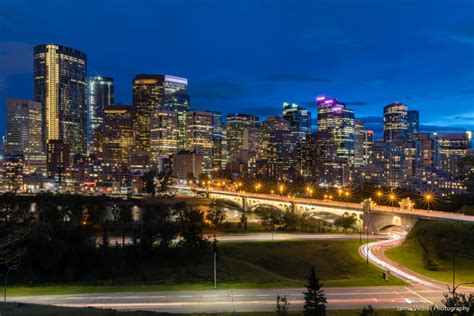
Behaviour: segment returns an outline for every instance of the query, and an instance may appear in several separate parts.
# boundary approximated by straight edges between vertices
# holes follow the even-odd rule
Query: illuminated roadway
[[[287,297],[290,303],[290,310],[301,310],[303,305],[303,288],[286,288],[284,289],[252,289],[230,290],[180,291],[136,292],[104,293],[64,295],[54,295],[14,297],[10,300],[30,303],[59,305],[73,307],[88,307],[107,308],[121,310],[147,310],[176,313],[225,312],[268,311],[274,311],[276,296],[283,295]],[[329,309],[359,309],[370,304],[376,309],[421,306],[427,307],[441,302],[442,294],[448,289],[445,285],[418,275],[389,261],[383,254],[384,249],[394,246],[401,241],[401,234],[395,234],[386,239],[370,243],[368,248],[364,245],[359,250],[363,257],[369,249],[369,257],[372,262],[397,275],[408,282],[410,286],[381,286],[324,288],[327,296]],[[339,238],[359,238],[359,235],[333,234],[288,234],[275,233],[273,239],[280,240],[318,239]],[[271,240],[271,233],[257,233],[246,235],[235,235],[217,236],[221,242]],[[474,289],[463,288],[463,292],[470,292]],[[371,236],[371,239],[380,238],[380,236]]]
[[[363,207],[361,203],[355,203],[349,202],[324,200],[312,198],[302,198],[274,195],[254,193],[217,190],[211,189],[209,190],[201,189],[196,190],[203,193],[213,193],[231,196],[235,196],[279,202],[284,202],[288,203],[293,202],[299,204],[310,204],[324,206],[328,206],[353,210],[363,211]],[[467,215],[458,213],[438,211],[419,209],[405,210],[395,206],[394,207],[388,206],[376,205],[372,212],[379,213],[403,215],[407,215],[411,217],[426,218],[445,220],[459,221],[474,222],[474,216]],[[188,190],[191,188],[182,186],[184,187],[178,187],[183,190]]]

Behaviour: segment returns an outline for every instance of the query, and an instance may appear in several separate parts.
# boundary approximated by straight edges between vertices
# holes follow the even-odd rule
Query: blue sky
[[[131,104],[131,80],[136,73],[163,73],[188,77],[192,108],[217,110],[224,113],[241,112],[262,116],[279,114],[284,101],[296,102],[309,108],[315,117],[315,95],[326,95],[336,97],[356,111],[356,116],[365,119],[367,127],[380,131],[383,106],[393,101],[400,101],[419,111],[424,131],[455,131],[474,128],[474,1],[404,0],[397,1],[353,0],[320,0],[316,1],[198,0],[148,1],[144,0],[76,1],[40,1],[2,0],[0,6],[0,135],[5,133],[5,102],[7,98],[32,98],[32,51],[35,44],[52,42],[78,48],[88,54],[89,73],[115,77],[116,83],[116,103]]]

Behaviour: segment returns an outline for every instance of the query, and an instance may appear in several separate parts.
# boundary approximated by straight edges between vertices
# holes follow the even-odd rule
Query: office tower
[[[185,149],[186,123],[186,113],[189,109],[190,103],[190,97],[188,93],[188,79],[169,75],[164,75],[164,98],[160,109],[175,111],[178,115],[178,129],[179,133],[178,138],[178,149]]]
[[[76,49],[54,44],[44,44],[34,47],[34,100],[43,104],[43,127],[45,144],[52,140],[57,140],[70,147],[70,154],[86,153],[86,123],[87,119],[86,94],[87,59],[86,54]]]
[[[103,159],[105,165],[107,169],[113,172],[119,169],[127,167],[128,165],[133,145],[133,128],[131,107],[124,105],[113,105],[104,109],[103,123],[101,127],[102,135],[103,135],[101,143]]]
[[[345,104],[338,102],[337,99],[325,97],[317,97],[318,117],[317,116],[318,127],[318,131],[321,139],[326,138],[323,142],[329,142],[335,144],[333,152],[328,151],[328,158],[343,158],[351,167],[354,163],[355,147],[355,133],[354,112],[346,108]]]
[[[24,166],[24,162],[23,155],[19,154],[13,155],[0,155],[0,190],[10,192],[15,192],[21,189],[23,185]]]
[[[213,121],[213,117],[212,113],[204,111],[188,111],[186,115],[186,148],[190,151],[203,156],[203,172],[207,173],[212,171],[212,143]]]
[[[364,130],[364,134],[363,153],[363,164],[361,165],[368,165],[372,149],[372,147],[374,143],[374,132],[371,130]]]
[[[217,171],[225,168],[227,161],[227,150],[226,145],[227,145],[224,126],[222,120],[222,113],[214,111],[207,111],[212,114],[212,126],[213,124],[212,137],[213,146],[212,153],[212,167],[214,171]]]
[[[46,151],[47,153],[47,170],[49,178],[54,178],[61,186],[69,174],[70,160],[70,144],[65,144],[60,140],[50,139],[47,143]]]
[[[276,178],[288,175],[289,170],[293,167],[296,172],[297,164],[296,160],[293,154],[295,151],[299,136],[291,132],[291,122],[277,116],[270,116],[262,123],[262,140],[259,144],[259,157],[258,162],[260,166],[258,174],[259,173],[268,177]]]
[[[417,152],[417,168],[424,169],[433,167],[437,164],[438,160],[438,143],[432,134],[426,133],[416,133],[413,137],[416,144]]]
[[[357,168],[358,167],[364,164],[364,147],[366,135],[364,128],[364,122],[361,120],[356,119],[355,121],[354,119],[355,145],[354,164]]]
[[[394,102],[384,107],[384,139],[387,143],[397,139],[406,138],[408,135],[409,126],[408,121],[408,107],[398,102]]]
[[[182,150],[177,153],[172,157],[173,161],[173,177],[180,179],[199,178],[203,172],[204,159],[203,155],[188,151]]]
[[[257,145],[248,140],[250,135],[249,130],[258,126],[259,119],[257,116],[242,114],[236,113],[238,114],[231,114],[227,115],[226,135],[227,149],[227,161],[230,162],[240,155],[240,151],[244,150],[250,151]]]
[[[114,79],[110,77],[97,76],[89,78],[88,85],[89,122],[88,131],[88,136],[91,143],[94,144],[94,138],[99,130],[103,122],[104,109],[114,104]]]
[[[155,165],[161,165],[159,161],[168,158],[172,155],[176,154],[178,150],[178,139],[179,135],[178,122],[178,113],[175,111],[160,109],[152,112],[150,132],[151,136],[151,151],[152,163]]]
[[[419,133],[419,112],[416,110],[409,110],[407,114],[408,126],[408,136],[411,137],[416,134]]]
[[[466,171],[461,168],[460,163],[467,154],[471,146],[472,135],[470,131],[463,133],[442,133],[444,134],[435,133],[434,136],[438,143],[439,157],[439,168],[445,172],[453,175],[457,177],[465,176],[464,175]]]
[[[44,149],[42,138],[43,134],[42,115],[42,105],[38,102],[27,100],[11,99],[7,101],[7,132],[5,146],[5,153],[12,155],[24,155],[24,169],[25,173],[44,172],[46,167]]]
[[[311,132],[311,113],[307,110],[301,107],[295,103],[289,104],[291,103],[283,102],[283,119],[284,119],[290,122],[290,126],[291,132],[297,136],[298,141],[304,141]]]
[[[135,137],[135,150],[140,153],[140,156],[147,156],[150,152],[150,118],[153,111],[159,108],[163,101],[164,95],[164,83],[165,77],[162,75],[155,75],[141,74],[135,76],[133,80],[133,121]]]

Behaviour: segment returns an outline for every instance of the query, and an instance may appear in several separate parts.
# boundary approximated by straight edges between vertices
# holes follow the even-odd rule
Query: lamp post
[[[428,211],[430,210],[430,203],[431,203],[433,199],[433,195],[430,193],[426,193],[424,196],[424,200],[427,205]]]
[[[391,193],[389,196],[389,199],[391,203],[392,209],[392,213],[394,210],[394,202],[396,199],[396,198],[395,194]]]

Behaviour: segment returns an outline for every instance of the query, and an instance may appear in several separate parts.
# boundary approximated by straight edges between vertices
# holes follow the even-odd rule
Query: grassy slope
[[[474,233],[473,226],[463,225],[456,225],[451,223],[427,222],[421,221],[416,225],[403,244],[399,247],[390,249],[385,252],[388,258],[419,273],[427,276],[433,279],[452,284],[453,252],[456,254],[456,284],[463,282],[474,282],[474,258],[472,257],[472,249],[474,246],[471,242]],[[440,271],[432,271],[425,269],[422,261],[423,251],[420,242],[425,244],[430,249],[431,257],[438,265]],[[441,256],[436,254],[435,249],[441,249]]]
[[[303,287],[305,283],[305,277],[313,263],[325,286],[400,285],[404,282],[392,276],[388,282],[382,279],[380,270],[372,265],[367,265],[357,252],[360,243],[355,240],[345,240],[341,241],[295,241],[273,242],[229,243],[220,245],[220,256],[218,262],[218,289],[297,287]],[[9,295],[71,294],[78,293],[86,293],[131,291],[135,292],[169,290],[195,290],[212,289],[213,270],[212,265],[212,258],[210,255],[206,263],[164,269],[157,266],[156,270],[146,271],[150,275],[154,276],[157,284],[151,285],[140,285],[134,284],[123,286],[101,286],[61,285],[26,287],[15,286],[9,289]]]

